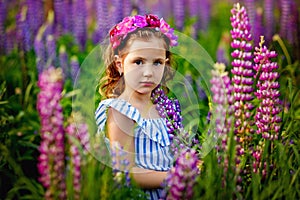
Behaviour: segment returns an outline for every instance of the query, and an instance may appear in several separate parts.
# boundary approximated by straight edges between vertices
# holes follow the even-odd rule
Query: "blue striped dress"
[[[133,107],[131,104],[124,100],[120,99],[107,99],[100,102],[98,107],[95,113],[96,121],[98,128],[98,133],[103,133],[105,126],[107,118],[107,108],[111,107],[118,111],[122,114],[133,120],[137,125],[134,131],[135,137],[135,160],[136,166],[147,169],[159,171],[167,171],[171,168],[173,161],[173,157],[170,151],[170,142],[167,131],[166,123],[164,118],[153,118],[147,119],[142,117],[137,108]],[[162,193],[162,189],[158,188],[159,189],[145,189],[145,193],[149,194],[149,199],[159,199]]]

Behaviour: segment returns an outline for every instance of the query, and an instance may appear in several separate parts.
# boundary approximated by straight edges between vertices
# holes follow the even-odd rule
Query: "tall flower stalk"
[[[168,191],[166,199],[168,200],[191,199],[193,195],[193,187],[195,183],[196,177],[197,176],[199,171],[197,167],[198,159],[196,152],[194,149],[189,149],[185,151],[181,151],[180,155],[176,160],[175,167],[172,168],[169,173],[166,179],[166,183],[168,187]]]
[[[39,180],[46,189],[45,195],[45,199],[66,199],[65,170],[65,155],[63,119],[63,111],[60,102],[62,98],[63,80],[61,69],[56,69],[53,67],[49,68],[39,75],[38,85],[40,89],[37,99],[37,109],[40,117],[41,129],[41,141],[39,149],[40,153],[38,160],[38,170],[40,174]]]
[[[278,70],[278,65],[276,62],[272,62],[271,59],[277,57],[276,51],[269,51],[265,45],[263,37],[261,39],[259,46],[255,48],[255,56],[254,60],[255,64],[254,68],[256,72],[255,78],[256,77],[258,78],[257,87],[255,94],[258,100],[260,100],[260,104],[257,110],[255,117],[257,129],[257,134],[261,134],[264,139],[271,140],[277,140],[279,134],[281,119],[278,115],[281,111],[280,106],[280,102],[279,98],[280,94],[279,89],[280,86],[277,80],[279,77],[279,73],[274,70]]]
[[[251,120],[251,111],[254,107],[251,102],[253,99],[253,67],[252,60],[253,56],[251,50],[252,52],[252,41],[251,28],[248,16],[245,7],[241,6],[237,3],[231,11],[232,15],[230,19],[233,28],[231,31],[232,40],[231,45],[233,51],[231,55],[233,59],[232,63],[231,63],[233,67],[231,71],[233,75],[232,79],[234,91],[234,115],[235,119],[234,126],[234,130],[236,145],[236,156],[235,160],[237,168],[236,169],[237,174],[241,173],[240,172],[241,168],[241,162],[243,158],[245,153],[248,149],[249,141],[251,141],[252,135],[254,131],[253,127],[253,123]],[[238,190],[242,189],[240,186],[242,183],[242,177],[239,175],[237,177],[237,182]]]

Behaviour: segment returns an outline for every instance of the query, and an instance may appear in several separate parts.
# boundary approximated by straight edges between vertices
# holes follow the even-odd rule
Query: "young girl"
[[[110,31],[110,43],[105,54],[106,75],[104,83],[100,89],[100,91],[106,99],[101,101],[96,111],[96,120],[99,132],[105,132],[105,136],[111,145],[115,142],[119,143],[127,153],[127,158],[130,164],[130,171],[133,178],[136,183],[146,191],[150,199],[159,199],[163,190],[162,184],[167,174],[173,163],[173,156],[170,150],[171,140],[175,130],[182,127],[179,107],[178,102],[174,104],[165,94],[163,88],[165,88],[166,82],[172,78],[170,47],[177,45],[177,36],[174,35],[174,30],[163,20],[154,15],[148,15],[142,16],[138,15],[125,18]]]

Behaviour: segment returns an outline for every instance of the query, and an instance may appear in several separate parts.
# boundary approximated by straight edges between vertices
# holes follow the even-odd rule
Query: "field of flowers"
[[[185,134],[179,133],[174,140],[174,149],[178,149],[174,165],[165,183],[165,199],[300,199],[300,90],[300,3],[296,0],[180,0],[176,1],[108,0],[0,0],[0,199],[146,199],[145,195],[130,178],[124,161],[124,171],[119,171],[109,164],[119,152],[114,152],[111,159],[103,142],[96,134],[95,122],[92,115],[101,97],[98,93],[97,81],[103,69],[100,53],[102,43],[110,28],[124,17],[133,14],[153,13],[169,22],[180,35],[179,46],[174,49],[174,56],[179,73],[183,78],[185,88],[173,86],[170,95],[175,95],[183,105],[182,113],[185,126],[188,130]],[[188,144],[189,150],[180,151],[182,144]],[[200,46],[187,46],[194,42]],[[192,104],[186,100],[194,99]],[[183,91],[183,96],[176,96]],[[210,66],[203,70],[203,66]]]

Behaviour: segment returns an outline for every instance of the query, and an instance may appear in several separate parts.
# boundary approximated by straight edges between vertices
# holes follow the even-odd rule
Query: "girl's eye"
[[[163,64],[163,62],[161,61],[155,61],[154,64],[154,66],[159,66]]]
[[[143,63],[143,61],[141,60],[137,60],[133,62],[137,65],[142,65]]]

